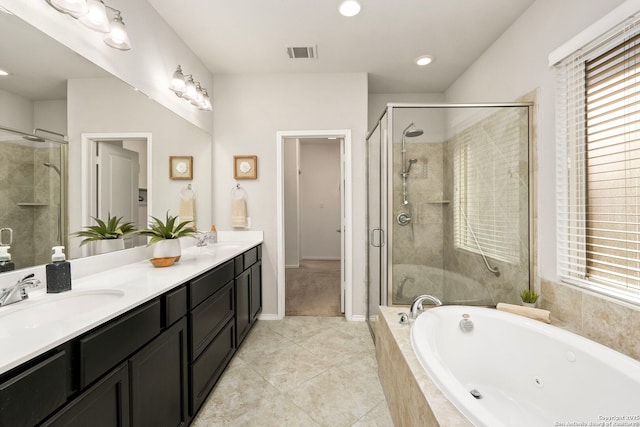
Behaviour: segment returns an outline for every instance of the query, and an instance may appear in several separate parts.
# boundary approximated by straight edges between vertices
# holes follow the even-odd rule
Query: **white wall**
[[[537,177],[536,186],[538,269],[540,275],[552,280],[557,280],[556,266],[555,171],[555,109],[554,72],[548,65],[548,54],[579,32],[622,3],[622,0],[538,0],[446,91],[446,101],[453,102],[512,101],[538,88],[537,121],[536,125],[537,139]]]
[[[67,135],[67,105],[66,100],[46,100],[42,101],[34,101],[34,128],[39,128]]]
[[[176,34],[147,1],[109,0],[109,5],[122,11],[123,18],[133,47],[130,51],[123,52],[109,47],[104,43],[102,34],[88,29],[69,16],[58,12],[48,5],[45,0],[0,0],[0,4],[19,17],[129,84],[196,125],[210,132],[212,123],[212,113],[201,111],[178,98],[167,88],[171,77],[177,65],[181,64],[185,73],[194,74],[194,79],[201,82],[203,87],[212,88],[212,75],[200,60]]]
[[[302,139],[300,146],[300,191],[301,247],[302,259],[314,259],[337,260],[341,259],[340,235],[336,230],[340,230],[341,216],[340,175],[340,142],[336,140],[320,142],[308,142]]]
[[[14,129],[30,133],[33,129],[34,117],[34,111],[33,102],[30,100],[21,96],[2,90],[0,90],[0,125]]]
[[[163,217],[168,209],[173,216],[178,214],[180,196],[179,192],[188,182],[169,179],[169,155],[193,156],[193,177],[192,184],[196,194],[197,221],[200,227],[208,230],[212,222],[210,208],[212,199],[211,136],[204,131],[116,79],[111,77],[100,79],[75,79],[68,82],[69,162],[69,177],[78,177],[69,179],[69,229],[74,232],[82,227],[80,210],[81,202],[81,133],[129,132],[152,132],[152,164],[148,165],[152,171],[152,210],[151,215]],[[75,248],[72,244],[72,256],[76,256]]]
[[[299,267],[300,258],[299,213],[299,141],[297,138],[286,138],[284,145],[284,199],[285,207],[284,211],[285,221],[285,267]]]
[[[276,132],[291,130],[322,130],[351,129],[353,145],[353,243],[353,275],[350,279],[353,285],[353,315],[362,316],[365,312],[365,244],[366,240],[365,219],[366,197],[365,174],[365,137],[367,122],[367,77],[365,73],[343,74],[278,74],[256,75],[216,75],[213,94],[214,112],[214,158],[213,167],[216,172],[214,187],[214,218],[221,230],[230,229],[230,189],[234,186],[232,158],[234,154],[258,155],[258,180],[243,180],[242,184],[248,193],[248,205],[254,229],[264,230],[263,275],[263,315],[277,315],[276,245]]]

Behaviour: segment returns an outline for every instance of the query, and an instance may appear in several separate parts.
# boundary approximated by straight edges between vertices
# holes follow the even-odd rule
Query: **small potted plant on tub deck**
[[[132,222],[122,222],[122,217],[112,216],[108,213],[107,221],[104,221],[96,217],[91,217],[96,223],[95,225],[85,226],[84,230],[72,233],[72,236],[85,238],[81,241],[80,246],[93,243],[93,253],[97,255],[125,248],[123,238],[128,234],[133,233],[137,230]]]
[[[164,221],[152,216],[148,228],[138,232],[139,234],[150,237],[148,245],[154,245],[153,256],[151,261],[154,266],[161,267],[171,265],[181,257],[181,248],[179,238],[193,236],[196,230],[188,225],[191,221],[178,222],[178,217],[169,215],[168,210]]]
[[[535,291],[527,289],[526,289],[521,292],[521,297],[523,304],[523,306],[530,307],[535,307],[539,296]]]

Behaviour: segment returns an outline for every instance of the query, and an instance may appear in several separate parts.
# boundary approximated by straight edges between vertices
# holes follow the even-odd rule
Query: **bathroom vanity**
[[[156,269],[146,260],[82,278],[67,295],[35,294],[28,300],[0,309],[0,425],[5,426],[181,426],[188,425],[204,402],[256,320],[261,308],[261,266],[262,250],[261,239],[257,240],[221,244],[206,248],[191,248],[184,250],[180,262],[169,268]]]

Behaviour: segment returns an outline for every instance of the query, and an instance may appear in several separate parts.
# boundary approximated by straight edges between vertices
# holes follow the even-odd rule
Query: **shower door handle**
[[[377,229],[372,229],[371,234],[371,245],[374,247],[381,247],[385,245],[385,243],[384,236],[385,238],[384,230],[380,228],[375,228]],[[376,245],[376,233],[377,231],[378,238],[378,242]]]

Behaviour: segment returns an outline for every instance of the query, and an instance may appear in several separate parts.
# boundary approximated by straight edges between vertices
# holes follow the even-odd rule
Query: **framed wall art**
[[[193,180],[193,156],[170,156],[169,161],[170,179],[177,180]]]
[[[257,179],[257,156],[253,155],[249,156],[241,155],[235,155],[234,158],[234,179]]]

